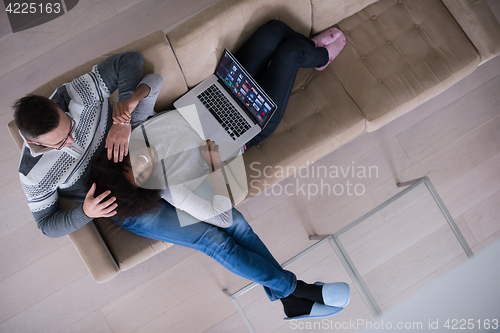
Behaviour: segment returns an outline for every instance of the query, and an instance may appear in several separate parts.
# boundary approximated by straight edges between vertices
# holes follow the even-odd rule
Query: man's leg
[[[265,286],[270,300],[276,300],[287,296],[294,291],[297,283],[296,275],[291,272],[282,269],[274,259],[270,261],[269,254],[262,255],[246,248],[222,229],[207,223],[201,222],[181,227],[174,207],[162,200],[160,209],[156,212],[137,217],[127,219],[121,226],[126,229],[139,235],[172,243],[195,249],[213,258],[231,272]],[[240,224],[248,223],[243,218],[238,220],[238,226],[232,229],[244,229]],[[248,238],[248,233],[252,233],[251,228],[246,230]],[[235,230],[234,233],[243,233]]]
[[[112,93],[118,88],[120,102],[130,97],[135,91],[139,82],[140,82],[143,77],[143,56],[137,52],[125,52],[110,56],[97,65],[100,74],[110,93]]]

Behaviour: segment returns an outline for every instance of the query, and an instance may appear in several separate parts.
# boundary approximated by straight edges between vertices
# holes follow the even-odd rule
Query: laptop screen
[[[276,109],[276,105],[258,85],[230,53],[226,48],[223,55],[215,72],[218,78],[223,81],[228,89],[241,103],[262,128],[263,128]]]

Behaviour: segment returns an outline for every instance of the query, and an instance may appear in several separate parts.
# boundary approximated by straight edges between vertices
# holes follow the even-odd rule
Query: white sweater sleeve
[[[195,190],[191,191],[184,185],[173,186],[166,190],[162,191],[162,197],[176,208],[184,211],[199,220],[219,227],[226,228],[232,225],[232,205],[231,201],[228,197],[221,195],[213,195],[213,189],[209,183],[210,175]]]

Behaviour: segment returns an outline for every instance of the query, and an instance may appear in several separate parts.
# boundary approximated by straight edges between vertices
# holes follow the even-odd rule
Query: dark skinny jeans
[[[283,22],[272,20],[261,26],[248,40],[235,55],[241,64],[259,84],[262,88],[277,105],[277,109],[263,130],[247,144],[247,149],[268,137],[278,126],[284,114],[292,89],[299,68],[321,67],[328,62],[328,51],[322,47],[316,47],[313,41],[292,29]]]

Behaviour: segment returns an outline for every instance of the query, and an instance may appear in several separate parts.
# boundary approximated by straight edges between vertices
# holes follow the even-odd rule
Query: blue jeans
[[[235,55],[238,60],[259,84],[262,88],[277,105],[277,109],[263,130],[247,144],[247,148],[254,145],[268,137],[278,126],[284,114],[294,83],[299,68],[321,67],[329,61],[327,48],[315,47],[314,42],[303,35],[294,31],[283,22],[272,20],[261,26],[248,40]]]
[[[233,273],[264,286],[265,291],[271,301],[288,296],[295,290],[297,279],[294,273],[283,269],[275,259],[238,210],[232,208],[233,224],[227,228],[220,228],[204,222],[197,223],[182,227],[180,225],[175,208],[165,201],[161,199],[160,208],[156,211],[137,217],[131,217],[118,225],[138,235],[176,244],[197,250],[213,258],[224,267]]]

